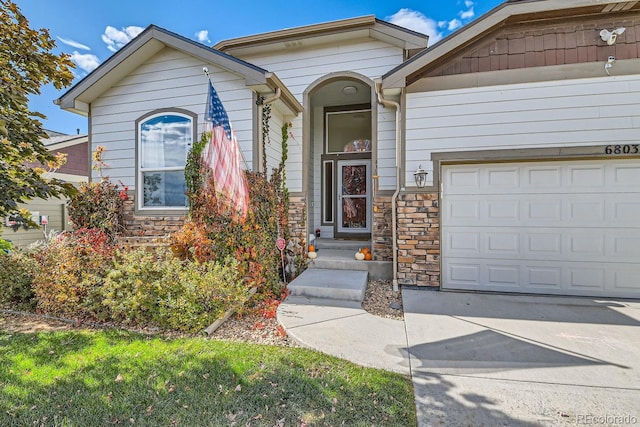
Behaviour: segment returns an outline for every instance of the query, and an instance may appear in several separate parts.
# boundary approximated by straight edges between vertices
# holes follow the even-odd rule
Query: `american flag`
[[[248,213],[249,201],[249,192],[246,177],[241,167],[241,153],[227,114],[213,86],[210,81],[209,92],[205,117],[206,122],[211,124],[204,129],[211,132],[211,139],[203,151],[203,161],[211,169],[216,192],[222,195],[227,204],[233,209],[236,218],[244,221]]]

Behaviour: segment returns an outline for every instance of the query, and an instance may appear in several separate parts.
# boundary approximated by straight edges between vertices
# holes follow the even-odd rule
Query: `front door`
[[[337,163],[337,193],[338,197],[337,204],[337,232],[350,234],[367,233],[371,232],[371,160],[339,160]]]

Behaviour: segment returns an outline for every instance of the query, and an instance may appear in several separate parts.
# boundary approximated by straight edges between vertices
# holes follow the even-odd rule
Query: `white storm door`
[[[337,206],[337,220],[338,218],[337,231],[340,233],[367,233],[371,231],[371,160],[339,160],[337,163],[337,193],[338,197]]]

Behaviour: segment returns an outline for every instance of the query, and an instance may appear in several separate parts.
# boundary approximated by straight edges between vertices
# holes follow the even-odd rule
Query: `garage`
[[[640,298],[640,160],[634,158],[612,159],[442,165],[441,226],[442,274],[442,289],[629,298]]]

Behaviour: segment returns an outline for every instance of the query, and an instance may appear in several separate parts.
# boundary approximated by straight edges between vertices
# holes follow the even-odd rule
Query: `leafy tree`
[[[46,169],[54,169],[60,166],[62,159],[48,152],[40,139],[46,136],[39,119],[45,119],[44,114],[28,110],[28,96],[39,95],[41,86],[51,83],[58,90],[70,85],[73,79],[72,69],[74,65],[67,54],[55,55],[52,51],[56,44],[46,29],[35,30],[30,28],[29,23],[16,4],[9,0],[0,0],[0,218],[12,214],[26,216],[27,212],[18,210],[18,204],[36,198],[56,197],[73,193],[75,187],[56,179],[48,179],[45,175]],[[43,165],[34,169],[29,163]]]

